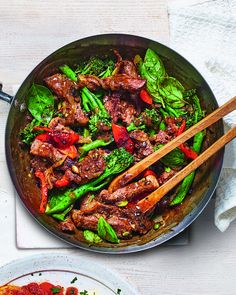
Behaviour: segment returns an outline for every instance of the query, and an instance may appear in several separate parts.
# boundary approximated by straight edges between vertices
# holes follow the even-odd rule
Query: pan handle
[[[9,103],[11,103],[14,97],[2,91],[2,84],[0,81],[0,100],[3,100]]]

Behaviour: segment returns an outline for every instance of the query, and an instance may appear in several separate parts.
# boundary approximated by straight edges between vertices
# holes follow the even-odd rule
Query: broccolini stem
[[[90,143],[86,144],[84,144],[81,148],[80,146],[79,150],[82,154],[83,155],[89,151],[95,149],[99,147],[103,147],[108,145],[112,142],[114,141],[112,140],[111,140],[107,142],[106,142],[103,140],[98,139]]]
[[[60,66],[59,69],[70,79],[76,82],[77,80],[77,76],[75,72],[67,65],[62,65],[64,66]]]
[[[180,204],[184,199],[186,196],[193,182],[195,175],[196,171],[193,171],[185,178],[179,187],[177,191],[177,193],[173,200],[171,201],[170,205],[172,206]],[[205,132],[204,131],[197,133],[194,137],[193,141],[193,145],[192,149],[199,154],[202,146],[202,144],[205,134]]]

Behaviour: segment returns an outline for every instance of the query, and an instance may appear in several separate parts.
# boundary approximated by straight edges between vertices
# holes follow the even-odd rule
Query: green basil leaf
[[[172,77],[167,77],[169,78],[165,78],[161,84],[160,83],[159,90],[160,94],[163,96],[165,101],[175,108],[180,108],[184,106],[185,105],[185,101],[183,99],[183,93],[185,89],[184,88],[182,84],[176,79]]]
[[[165,67],[164,67],[163,63],[159,57],[154,51],[149,48],[148,48],[145,55],[144,62],[142,63],[141,70],[141,75],[146,77],[147,80],[151,82],[158,81],[162,81],[166,75]]]
[[[165,68],[161,60],[158,56],[153,50],[149,49],[147,49],[144,60],[139,63],[139,69],[141,76],[147,80],[147,89],[148,91],[152,96],[155,102],[160,103],[164,106],[163,98],[162,97],[159,92],[159,83],[164,79],[167,74],[166,73]]]
[[[32,115],[36,120],[45,124],[48,124],[52,118],[54,110],[54,99],[53,95],[49,89],[44,86],[35,84],[32,84],[32,85],[29,91],[28,100],[28,109]]]
[[[98,230],[98,235],[105,240],[106,240],[113,243],[119,243],[119,240],[115,231],[114,230],[106,220],[102,217],[100,217],[98,221],[97,232]]]
[[[83,233],[84,237],[88,242],[93,243],[98,243],[102,242],[102,239],[95,233],[89,230],[85,230]]]

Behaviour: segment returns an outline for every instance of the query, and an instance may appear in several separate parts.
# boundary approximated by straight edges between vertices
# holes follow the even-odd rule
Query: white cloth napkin
[[[203,75],[208,82],[216,97],[219,105],[236,95],[236,0],[210,0],[206,1],[200,0],[169,0],[170,38],[170,46],[188,59]],[[228,228],[229,224],[236,218],[236,139],[226,147],[223,171],[216,191],[215,216],[215,224],[219,230],[224,231]],[[224,119],[225,131],[236,124],[236,113],[235,111]]]

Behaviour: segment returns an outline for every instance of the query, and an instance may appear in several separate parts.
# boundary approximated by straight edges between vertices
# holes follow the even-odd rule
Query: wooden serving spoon
[[[120,188],[124,186],[146,169],[174,149],[192,137],[197,133],[205,129],[219,120],[229,113],[236,109],[236,96],[230,100],[226,103],[193,126],[183,133],[178,136],[174,139],[158,150],[142,160],[117,177],[113,180],[108,188],[109,192],[113,192]],[[199,156],[187,166],[168,181],[162,186],[146,198],[146,204],[152,200],[151,203],[153,204],[155,198],[157,203],[161,197],[155,197],[157,193],[163,196],[165,194],[169,191],[178,183],[191,172],[201,165],[205,161],[235,137],[235,127],[234,127],[222,137],[213,144],[212,146]],[[145,207],[144,204],[145,201],[140,201],[140,206]]]

